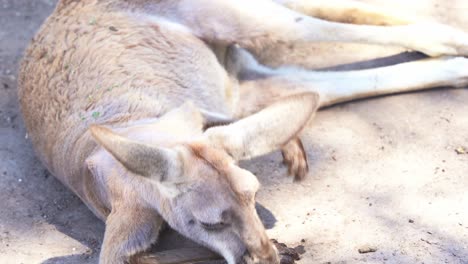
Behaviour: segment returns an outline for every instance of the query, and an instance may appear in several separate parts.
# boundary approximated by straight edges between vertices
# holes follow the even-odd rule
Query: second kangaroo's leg
[[[321,95],[320,107],[330,106],[331,105],[344,102],[383,95],[422,90],[446,86],[451,87],[466,87],[468,84],[468,59],[463,57],[444,57],[440,58],[433,58],[410,62],[379,68],[358,71],[336,72],[306,72],[302,74],[298,74],[297,78],[313,86],[313,90]]]
[[[238,76],[240,83],[240,104],[237,114],[243,116],[259,108],[280,97],[307,91],[313,91],[318,93],[320,97],[319,108],[353,100],[383,95],[422,90],[445,86],[454,87],[468,87],[468,58],[460,57],[450,57],[432,58],[398,64],[392,66],[363,70],[334,72],[330,71],[311,71],[295,68],[282,68],[272,69],[259,64],[248,51],[238,48],[231,48],[228,68],[234,69]]]
[[[234,1],[222,0],[181,0],[166,2],[168,12],[161,14],[186,26],[196,35],[209,42],[225,44],[237,43],[244,48],[258,49],[265,45],[280,42],[292,43],[305,42],[332,41],[401,46],[409,49],[423,52],[429,55],[457,55],[468,54],[468,34],[450,27],[433,23],[426,23],[398,26],[388,26],[354,25],[327,21],[311,17],[294,11],[272,1],[266,0],[238,0]]]
[[[404,25],[420,21],[413,16],[404,15],[380,8],[361,2],[353,0],[330,0],[322,1],[300,0],[273,0],[276,2],[293,10],[313,17],[336,22],[356,24],[367,25]]]

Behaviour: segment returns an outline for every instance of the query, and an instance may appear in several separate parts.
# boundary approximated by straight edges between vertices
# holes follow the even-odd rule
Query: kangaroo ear
[[[207,130],[204,135],[211,144],[218,148],[223,149],[235,159],[238,160],[248,159],[274,151],[280,148],[292,139],[298,135],[315,113],[319,104],[319,98],[317,93],[303,93],[287,97],[276,102],[268,107],[257,113],[226,126],[214,127]]]
[[[91,126],[90,129],[91,133],[98,143],[103,147],[125,167],[132,172],[142,176],[154,178],[158,180],[164,180],[170,171],[179,171],[180,163],[176,152],[170,149],[151,146],[136,142],[119,135],[107,128],[100,126]]]

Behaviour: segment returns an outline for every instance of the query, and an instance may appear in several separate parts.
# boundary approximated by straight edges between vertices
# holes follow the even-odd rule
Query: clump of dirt
[[[280,256],[280,264],[294,264],[295,262],[296,261],[301,259],[300,255],[304,254],[305,252],[304,246],[301,245],[294,248],[289,248],[286,244],[278,242],[277,240],[273,239],[272,240],[278,250],[278,252]]]

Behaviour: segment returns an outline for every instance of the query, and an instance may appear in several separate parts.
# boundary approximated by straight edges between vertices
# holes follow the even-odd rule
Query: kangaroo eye
[[[228,225],[225,222],[209,223],[200,222],[201,226],[206,230],[213,231],[218,231],[223,229]]]

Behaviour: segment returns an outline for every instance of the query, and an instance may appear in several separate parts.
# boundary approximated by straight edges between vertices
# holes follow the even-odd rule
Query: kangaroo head
[[[163,146],[143,143],[128,139],[102,127],[94,127],[90,129],[97,141],[129,172],[130,177],[143,178],[138,184],[152,186],[143,190],[145,198],[162,216],[170,226],[185,236],[218,252],[231,264],[239,262],[246,254],[253,263],[280,263],[275,248],[268,238],[265,230],[255,210],[255,196],[260,184],[253,174],[237,166],[237,161],[251,158],[271,152],[280,148],[299,133],[317,109],[318,99],[315,94],[307,93],[286,98],[253,115],[226,126],[214,127],[189,140]]]

